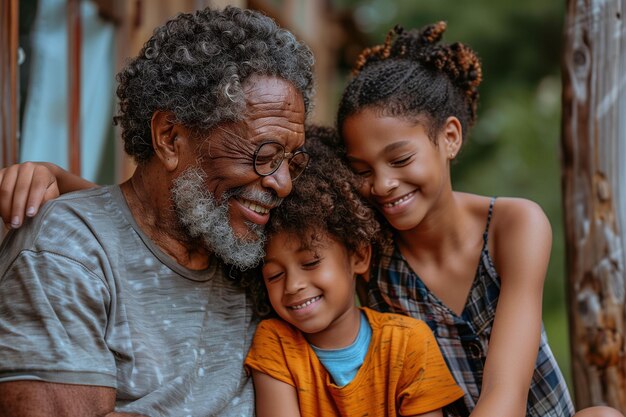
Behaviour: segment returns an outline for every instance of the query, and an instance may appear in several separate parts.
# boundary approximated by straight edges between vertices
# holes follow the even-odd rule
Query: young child
[[[256,397],[256,413],[257,417],[302,416],[441,416],[441,408],[464,395],[447,369],[431,331],[425,323],[408,317],[381,313],[355,306],[355,275],[366,273],[370,259],[370,241],[379,230],[373,213],[360,198],[350,171],[323,141],[335,135],[333,129],[309,128],[306,133],[307,149],[313,161],[298,180],[298,185],[286,199],[272,214],[267,228],[268,240],[262,276],[273,311],[280,317],[262,321],[258,327],[244,366],[252,373]]]
[[[338,111],[338,127],[348,163],[364,181],[360,190],[382,216],[394,242],[377,254],[368,285],[369,305],[377,310],[413,316],[428,323],[456,380],[465,392],[463,416],[572,416],[574,410],[565,382],[549,347],[541,321],[542,292],[551,246],[551,228],[541,208],[531,201],[514,198],[494,198],[452,191],[449,169],[475,120],[481,69],[478,58],[470,48],[458,43],[450,45],[439,43],[447,25],[441,22],[418,31],[405,31],[397,27],[390,32],[384,44],[364,51],[359,58],[353,78],[344,92]],[[586,415],[622,415],[611,408],[586,409]]]

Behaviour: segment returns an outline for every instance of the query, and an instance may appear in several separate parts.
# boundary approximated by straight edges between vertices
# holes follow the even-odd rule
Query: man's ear
[[[352,256],[353,269],[355,274],[362,275],[366,273],[369,269],[372,252],[372,248],[370,244],[364,245],[357,249]]]
[[[181,141],[178,139],[187,139],[188,133],[181,125],[174,123],[175,117],[171,112],[159,111],[155,111],[152,117],[151,121],[152,143],[156,156],[168,171],[175,171],[181,161]]]
[[[463,141],[463,136],[462,127],[460,122],[457,117],[452,116],[447,118],[442,131],[444,136],[444,149],[449,160],[451,160],[455,158],[459,151],[462,145]]]

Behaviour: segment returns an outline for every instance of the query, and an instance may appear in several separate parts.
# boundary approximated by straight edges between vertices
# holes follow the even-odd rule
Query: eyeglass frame
[[[296,150],[295,152],[286,152],[285,147],[282,143],[275,141],[266,141],[259,144],[255,151],[253,155],[253,168],[256,174],[262,177],[269,176],[273,174],[281,167],[283,163],[286,159],[289,167],[293,158],[300,154],[305,155],[307,159],[303,169],[294,177],[290,176],[292,182],[295,182],[306,169],[310,161],[310,154],[303,149]],[[282,148],[282,156],[279,163],[271,170],[267,173],[262,173],[258,171],[257,164],[257,157],[262,147],[269,144],[276,144]]]
[[[282,143],[275,141],[265,141],[258,145],[253,154],[252,161],[254,172],[261,177],[269,176],[273,174],[281,167],[286,158],[289,165],[294,157],[299,154],[303,154],[307,156],[306,165],[298,175],[294,177],[289,176],[293,183],[306,169],[310,161],[310,154],[304,149],[300,149],[293,152],[286,152],[285,147]],[[267,144],[277,144],[282,148],[283,154],[280,163],[268,173],[260,173],[257,168],[257,156],[261,148]],[[243,141],[248,141],[240,136],[217,125],[216,128]]]

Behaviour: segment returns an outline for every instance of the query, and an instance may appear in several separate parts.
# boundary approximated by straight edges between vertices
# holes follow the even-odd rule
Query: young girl
[[[368,301],[370,306],[380,311],[400,313],[424,320],[431,328],[454,376],[465,392],[463,416],[572,416],[574,410],[566,385],[548,344],[541,322],[542,292],[551,246],[551,229],[545,214],[534,202],[515,198],[494,198],[452,191],[450,166],[475,120],[481,69],[479,60],[471,49],[459,43],[450,45],[439,43],[447,25],[441,22],[418,31],[404,31],[398,27],[390,32],[384,44],[364,51],[358,59],[354,77],[345,90],[338,111],[338,126],[348,163],[364,180],[360,190],[382,216],[394,242],[377,254],[368,284]],[[611,408],[587,409],[587,415],[622,415]]]
[[[267,230],[269,240],[262,270],[263,281],[273,310],[280,318],[261,321],[244,366],[252,373],[255,388],[257,416],[407,416],[411,415],[442,416],[441,407],[463,396],[447,368],[431,332],[425,323],[403,316],[379,313],[355,307],[355,275],[364,273],[370,265],[370,241],[378,231],[379,226],[372,210],[361,201],[350,171],[322,140],[332,137],[334,133],[331,129],[307,129],[307,149],[313,160],[290,195],[271,215]]]

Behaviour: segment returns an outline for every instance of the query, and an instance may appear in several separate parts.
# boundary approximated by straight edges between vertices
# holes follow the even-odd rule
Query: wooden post
[[[19,15],[18,0],[0,0],[1,15],[0,20],[0,142],[0,159],[2,163],[1,167],[5,167],[18,162],[18,73],[18,19]],[[0,220],[0,243],[4,238],[6,231],[4,225]]]
[[[80,176],[81,168],[80,139],[80,119],[81,107],[80,103],[81,87],[81,46],[82,42],[81,13],[80,0],[67,0],[68,59],[68,151],[69,171]]]
[[[17,0],[1,0],[2,15],[0,22],[0,49],[1,53],[0,62],[0,110],[1,150],[2,168],[18,162],[18,144],[17,140],[18,130],[18,63],[18,20],[19,12]]]
[[[577,408],[603,404],[611,405],[626,414],[626,360],[625,293],[626,281],[624,248],[626,224],[626,109],[626,41],[624,19],[626,0],[567,0],[563,63],[562,164],[562,179],[568,278],[568,297],[573,377]]]

